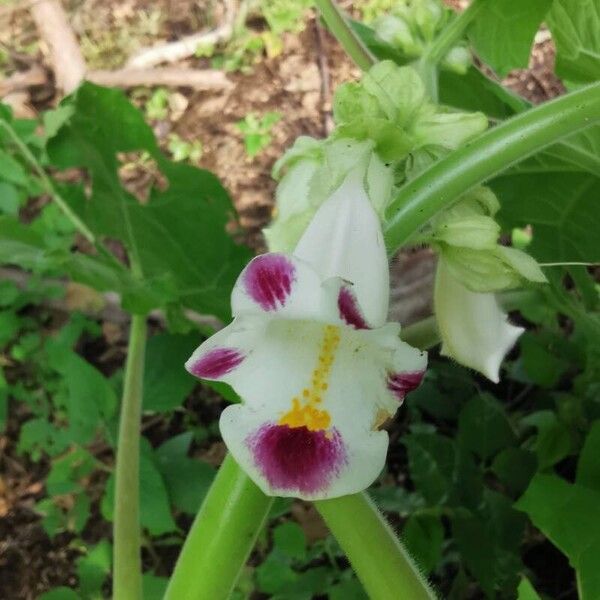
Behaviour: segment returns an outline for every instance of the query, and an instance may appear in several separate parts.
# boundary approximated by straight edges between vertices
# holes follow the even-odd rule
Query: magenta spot
[[[414,372],[407,372],[391,373],[388,375],[387,386],[390,391],[396,396],[398,400],[402,402],[404,400],[405,394],[417,388],[420,384],[424,375],[424,371],[416,371]]]
[[[250,297],[266,311],[276,310],[284,305],[291,292],[292,285],[295,280],[295,268],[293,264],[285,255],[270,253],[255,258],[247,267],[244,276],[244,282],[245,288]]]
[[[330,431],[312,431],[305,427],[292,427],[271,423],[263,426],[245,441],[253,453],[255,463],[269,483],[272,488],[288,492],[296,492],[310,495],[325,490],[333,477],[337,476],[342,468],[347,462],[345,450],[340,434],[334,429]]]
[[[353,292],[349,287],[344,286],[340,288],[338,299],[338,307],[341,318],[349,325],[357,329],[370,329],[370,327],[366,321],[361,311],[356,298]]]
[[[233,348],[218,347],[210,350],[188,368],[189,372],[198,377],[210,379],[216,379],[230,372],[238,366],[244,359],[244,355],[238,350]]]

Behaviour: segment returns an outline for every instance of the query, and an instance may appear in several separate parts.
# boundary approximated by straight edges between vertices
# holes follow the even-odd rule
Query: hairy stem
[[[145,346],[146,340],[146,316],[134,315],[131,323],[118,437],[116,467],[114,535],[113,600],[142,600],[141,577],[139,500],[139,465],[140,427]]]
[[[373,502],[365,492],[333,499],[316,501],[315,505],[346,554],[371,600],[396,600],[400,598],[414,600],[434,600],[436,596],[405,549]]]
[[[239,467],[229,454],[223,463],[193,524],[182,549],[169,584],[164,600],[227,600],[262,528],[274,499],[265,495],[260,490]]]
[[[564,137],[600,121],[600,83],[596,83],[520,114],[487,131],[471,142],[448,155],[402,187],[388,208],[385,235],[389,251],[395,252],[436,213],[452,204],[460,195],[534,153]]]
[[[338,41],[348,55],[362,71],[366,71],[376,62],[374,57],[354,32],[340,9],[337,5],[334,0],[316,0],[316,4],[328,28]]]

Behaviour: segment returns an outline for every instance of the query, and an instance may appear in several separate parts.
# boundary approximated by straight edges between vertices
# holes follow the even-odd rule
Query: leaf
[[[460,443],[468,449],[474,452],[483,459],[487,459],[493,456],[501,449],[514,444],[516,440],[513,430],[501,406],[493,396],[484,393],[474,397],[466,404],[460,415],[458,425],[458,434]]]
[[[552,0],[528,0],[524,2],[520,0],[495,0],[491,2],[485,2],[468,30],[469,37],[479,57],[493,68],[499,76],[505,76],[512,68],[527,68],[534,37],[546,13],[552,4]]]
[[[537,593],[530,582],[526,577],[523,577],[519,585],[518,590],[518,596],[517,600],[541,600],[540,596]]]
[[[600,553],[600,521],[597,517],[600,500],[600,493],[578,484],[570,484],[554,475],[537,474],[524,495],[515,506],[528,514],[534,525],[544,533],[568,558],[571,565],[577,572],[578,587],[581,600],[594,600],[600,597],[600,572],[598,568],[598,557]]]
[[[171,410],[180,406],[195,385],[195,380],[184,368],[184,364],[200,342],[198,334],[180,335],[165,334],[153,335],[148,341],[146,349],[143,391],[143,410],[162,412]]]
[[[81,600],[81,596],[76,593],[73,589],[62,586],[53,589],[44,593],[39,596],[37,600]]]
[[[52,496],[66,494],[74,492],[83,488],[78,485],[81,480],[89,475],[96,468],[96,460],[88,451],[80,447],[76,447],[64,456],[53,459],[51,468],[46,480],[46,485],[47,493]]]
[[[10,183],[22,186],[27,185],[27,175],[21,164],[5,151],[0,149],[0,178]]]
[[[142,595],[144,600],[161,600],[164,596],[168,585],[169,579],[165,577],[160,577],[147,572],[142,575],[142,585],[143,593]]]
[[[402,534],[402,538],[406,546],[409,553],[415,560],[420,569],[426,574],[434,570],[441,559],[442,553],[442,546],[444,539],[444,530],[440,519],[437,515],[423,514],[416,514],[409,517],[404,527]]]
[[[72,106],[74,111],[47,145],[52,164],[60,168],[81,167],[88,169],[93,181],[91,199],[77,199],[72,206],[96,234],[121,239],[147,283],[160,289],[163,304],[177,298],[187,307],[201,312],[214,314],[223,319],[229,319],[229,295],[235,279],[249,258],[248,250],[235,244],[225,230],[233,211],[229,197],[216,178],[209,172],[187,165],[167,161],[159,151],[151,129],[144,122],[142,115],[121,92],[86,83],[64,102],[63,106]],[[142,204],[121,186],[118,175],[120,152],[144,151],[154,160],[169,182],[166,190],[152,189],[148,201]],[[132,309],[141,310],[135,304]]]
[[[600,0],[554,0],[553,5],[547,16],[547,21],[556,45],[556,72],[560,77],[573,82],[591,82],[600,79],[600,37],[598,33],[600,29]]]
[[[498,215],[505,230],[531,225],[533,229],[533,240],[527,251],[540,262],[566,262],[573,261],[600,262],[600,238],[596,233],[600,228],[600,213],[597,209],[596,202],[600,194],[600,178],[582,173],[539,173],[537,174],[518,174],[502,176],[493,180],[492,187],[501,200],[501,209]]]
[[[141,438],[141,445],[139,475],[140,481],[140,524],[147,529],[151,535],[160,535],[177,530],[177,528],[171,513],[168,493],[162,475],[155,465],[152,448],[146,438]],[[113,521],[114,509],[115,477],[113,472],[106,483],[104,495],[101,502],[101,512],[104,518]]]
[[[566,425],[558,419],[555,413],[549,410],[543,410],[531,414],[521,420],[521,425],[531,425],[537,427],[537,437],[534,439],[533,448],[537,456],[540,470],[545,469],[557,463],[569,454],[572,445],[570,432]]]
[[[4,213],[11,216],[17,216],[20,205],[20,197],[18,192],[14,185],[4,182],[0,182],[0,213]]]
[[[291,522],[286,522],[277,526],[273,532],[273,540],[274,548],[288,558],[293,559],[302,560],[306,554],[306,538],[303,530],[297,523]]]
[[[494,590],[498,588],[507,589],[516,588],[521,564],[519,548],[524,531],[526,519],[518,511],[514,510],[507,497],[488,489],[485,491],[483,506],[475,512],[465,511],[457,511],[452,519],[452,529],[456,542],[467,567],[478,580],[487,596],[494,597]]]
[[[593,424],[587,436],[578,460],[576,481],[578,485],[587,487],[597,492],[600,492],[600,420],[596,420]]]
[[[569,367],[569,363],[562,356],[557,356],[561,339],[554,339],[542,333],[538,334],[531,332],[526,332],[519,340],[521,355],[520,359],[525,373],[531,382],[545,388],[554,388]]]
[[[189,514],[195,515],[210,486],[215,475],[215,469],[206,463],[188,456],[189,447],[193,436],[193,432],[186,432],[170,439],[163,443],[154,453],[155,462],[165,482],[171,503],[177,508]]]
[[[508,447],[498,454],[495,458],[491,468],[498,478],[506,487],[511,494],[519,495],[525,490],[536,470],[537,466],[536,456],[531,452],[522,448],[512,447]]]
[[[80,591],[85,598],[98,598],[102,596],[102,587],[106,579],[110,572],[112,559],[112,546],[108,541],[102,540],[85,554],[76,560],[77,573],[79,580],[79,587]]]

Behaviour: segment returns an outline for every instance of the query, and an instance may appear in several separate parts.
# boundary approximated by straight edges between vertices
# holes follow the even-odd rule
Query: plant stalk
[[[338,41],[348,55],[362,71],[366,71],[376,62],[375,58],[352,29],[343,13],[334,0],[316,0],[316,4],[328,28]]]
[[[315,505],[346,554],[371,600],[434,600],[436,596],[392,529],[367,494],[363,493],[326,500],[316,501]]]
[[[139,473],[140,427],[142,400],[145,348],[147,328],[145,316],[133,314],[131,323],[117,446],[114,527],[113,600],[142,600],[141,574],[139,499]]]
[[[265,495],[240,468],[229,454],[225,459],[206,497],[187,537],[174,570],[164,600],[225,600],[229,597],[262,528],[274,499]]]
[[[519,114],[482,134],[473,141],[458,149],[439,161],[402,187],[388,208],[385,235],[388,249],[393,253],[404,244],[439,211],[447,207],[463,193],[558,140],[600,121],[600,83],[596,83]]]

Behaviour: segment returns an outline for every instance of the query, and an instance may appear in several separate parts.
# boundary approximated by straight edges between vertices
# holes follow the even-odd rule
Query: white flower
[[[437,268],[434,296],[435,314],[442,341],[442,355],[454,358],[457,362],[480,372],[493,382],[498,383],[500,366],[504,358],[525,330],[508,323],[508,316],[501,308],[494,293],[471,291],[452,275],[443,255],[440,255]]]
[[[379,220],[365,192],[362,171],[354,171],[317,211],[292,255],[271,252],[254,258],[241,274],[232,293],[233,322],[201,345],[185,365],[197,377],[228,382],[242,398],[244,403],[227,407],[219,420],[223,439],[238,463],[266,494],[321,499],[355,493],[369,486],[383,469],[389,436],[378,428],[395,413],[406,393],[420,384],[426,364],[426,355],[399,340],[399,324],[386,323],[389,296],[388,263]]]

